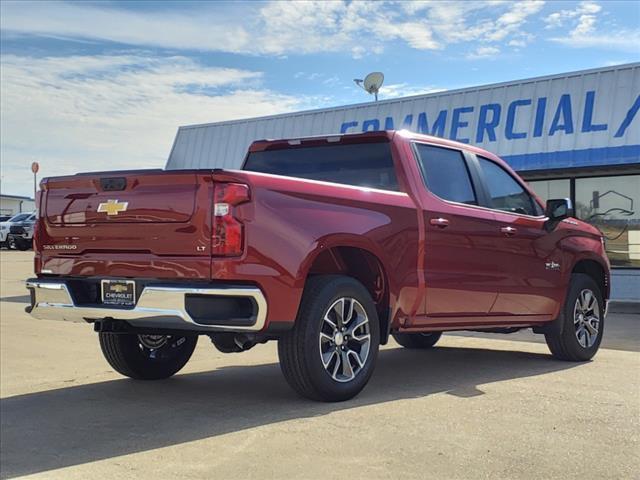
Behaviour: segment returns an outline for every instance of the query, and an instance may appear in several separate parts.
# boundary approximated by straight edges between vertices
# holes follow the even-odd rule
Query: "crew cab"
[[[469,330],[507,333],[527,328],[544,335],[551,352],[558,360],[585,361],[592,358],[601,344],[609,289],[609,266],[599,230],[572,217],[569,199],[550,200],[545,204],[497,155],[469,145],[401,130],[319,137],[256,141],[250,146],[242,170],[152,170],[88,173],[42,180],[35,237],[35,277],[26,282],[32,298],[27,311],[37,318],[92,323],[107,361],[121,374],[136,379],[162,379],[177,373],[190,358],[199,336],[208,336],[221,352],[242,352],[261,342],[276,340],[282,372],[290,385],[303,396],[323,402],[350,399],[364,388],[374,369],[379,347],[392,337],[405,348],[426,349],[434,346],[444,331]]]

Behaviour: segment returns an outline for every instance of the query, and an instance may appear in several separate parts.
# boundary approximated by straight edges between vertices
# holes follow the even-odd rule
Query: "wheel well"
[[[390,310],[389,309],[389,291],[388,280],[382,264],[377,256],[366,250],[354,247],[334,247],[324,251],[315,258],[308,272],[308,276],[331,274],[340,274],[354,278],[364,285],[369,292],[375,304],[380,324],[380,334],[381,344],[386,344],[388,339]]]
[[[581,260],[573,267],[572,273],[581,273],[590,276],[598,285],[605,300],[609,297],[608,279],[604,269],[601,264],[593,260]]]

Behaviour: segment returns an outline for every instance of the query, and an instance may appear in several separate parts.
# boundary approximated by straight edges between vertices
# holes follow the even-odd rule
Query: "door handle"
[[[437,218],[434,218],[430,219],[429,223],[434,226],[436,226],[440,228],[446,228],[449,224],[449,220],[441,217]]]
[[[513,227],[509,226],[505,226],[500,228],[501,232],[507,236],[512,236],[516,234],[517,233],[517,229]]]

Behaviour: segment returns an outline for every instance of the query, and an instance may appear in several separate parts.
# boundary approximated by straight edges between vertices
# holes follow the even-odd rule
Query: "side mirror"
[[[546,204],[545,214],[548,218],[546,226],[547,226],[547,230],[551,230],[562,220],[568,217],[572,214],[572,204],[570,198],[566,198],[562,199],[549,199]]]

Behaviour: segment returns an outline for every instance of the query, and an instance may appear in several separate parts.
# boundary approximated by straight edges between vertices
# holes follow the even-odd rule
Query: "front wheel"
[[[374,302],[365,287],[353,278],[335,275],[311,277],[307,283],[298,316],[293,329],[279,340],[278,351],[282,371],[289,385],[301,395],[310,399],[330,402],[347,400],[358,394],[367,383],[374,369],[379,346],[379,322]]]
[[[198,337],[194,335],[185,336],[173,335],[147,335],[104,333],[100,332],[99,337],[100,345],[105,358],[114,370],[125,376],[135,379],[146,380],[154,380],[168,378],[181,370],[190,358],[196,346]]]
[[[553,356],[561,360],[574,361],[587,361],[595,355],[601,343],[604,325],[604,306],[602,294],[596,282],[586,274],[573,274],[565,303],[558,318],[545,335],[546,342]]]

